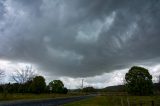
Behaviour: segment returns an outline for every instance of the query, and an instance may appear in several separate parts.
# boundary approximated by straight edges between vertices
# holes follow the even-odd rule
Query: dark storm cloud
[[[1,21],[5,12],[5,7],[3,3],[5,1],[1,0],[3,1],[0,1],[0,21]]]
[[[37,17],[41,15],[40,8],[43,2],[42,0],[33,0],[35,1],[31,0],[26,0],[28,1],[24,0],[16,0],[17,5],[18,5],[21,7],[19,8],[23,10],[23,8],[25,12],[26,11],[28,10],[30,12],[30,15],[37,15]],[[24,9],[28,9],[27,10],[26,10]],[[28,8],[28,7],[29,7],[30,8]]]
[[[0,43],[1,41],[0,50],[0,58],[16,62],[28,62],[32,64],[37,65],[40,69],[59,76],[68,76],[79,77],[90,76],[104,73],[105,72],[110,72],[116,69],[120,69],[128,67],[135,64],[141,64],[152,63],[157,64],[159,61],[160,48],[159,44],[160,38],[160,21],[159,23],[160,15],[160,1],[156,0],[140,0],[142,1],[134,0],[131,1],[127,0],[123,0],[119,1],[115,0],[55,0],[52,1],[48,0],[41,1],[37,0],[32,1],[20,0],[12,1],[8,0],[0,4],[0,8],[4,8],[3,5],[5,5],[6,14],[4,11],[0,12],[5,14],[3,21],[0,22]]]

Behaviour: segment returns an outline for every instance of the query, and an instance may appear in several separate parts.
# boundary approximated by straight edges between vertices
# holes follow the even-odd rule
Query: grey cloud
[[[5,7],[2,0],[1,2],[0,0],[0,21],[1,21],[5,12]]]
[[[15,6],[19,6],[19,7],[21,10],[30,12],[30,15],[37,15],[35,16],[40,17],[41,15],[41,6],[43,2],[43,0],[33,0],[35,1],[31,0],[26,0],[28,1],[24,0],[16,0],[15,2]]]
[[[159,38],[160,30],[159,32],[160,22],[159,23],[160,15],[160,1],[154,0],[143,0],[139,1],[135,0],[132,1],[124,0],[119,1],[115,0],[67,0],[69,1],[61,0],[52,1],[48,0],[41,1],[37,0],[33,1],[17,0],[15,1],[7,1],[3,3],[9,7],[5,7],[7,12],[4,18],[4,24],[0,26],[4,30],[0,32],[0,58],[16,62],[28,62],[38,66],[40,70],[43,70],[55,75],[64,76],[81,77],[92,76],[112,71],[116,69],[121,69],[132,66],[134,64],[144,64],[149,62],[157,64],[159,61],[160,48],[159,44],[160,36]],[[2,8],[1,4],[0,8]]]

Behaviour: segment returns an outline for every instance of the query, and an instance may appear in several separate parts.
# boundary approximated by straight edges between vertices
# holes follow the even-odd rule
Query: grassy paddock
[[[23,94],[19,93],[15,94],[16,93],[12,94],[7,94],[7,96],[4,96],[4,94],[0,93],[0,101],[16,100],[20,100],[33,99],[40,99],[51,98],[64,97],[77,96],[81,94],[71,94],[73,93],[65,94],[25,94],[27,93]]]
[[[63,105],[65,106],[152,106],[152,102],[150,101],[154,101],[154,106],[160,106],[160,96],[96,96],[98,97],[91,98],[84,100],[82,100],[80,101],[67,104]],[[129,105],[128,104],[129,102]]]

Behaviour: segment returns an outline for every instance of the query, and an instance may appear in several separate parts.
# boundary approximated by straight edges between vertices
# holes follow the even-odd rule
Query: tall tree
[[[17,83],[21,83],[22,84],[27,82],[28,81],[32,80],[35,76],[36,75],[34,70],[33,70],[32,66],[26,66],[24,69],[18,70],[15,71],[15,74],[12,75],[12,79]]]
[[[30,88],[33,93],[44,93],[46,88],[46,85],[45,80],[43,76],[35,76],[37,77],[33,78],[33,80],[31,84]]]
[[[150,75],[149,71],[146,69],[142,67],[139,67],[135,66],[131,68],[127,74],[126,72],[125,78],[126,82],[125,86],[128,92],[128,93],[136,95],[149,95],[153,93],[153,88],[152,75]]]
[[[68,89],[64,87],[64,85],[62,81],[60,80],[54,80],[49,83],[49,87],[53,89],[50,90],[55,93],[65,93],[65,95],[68,91]]]

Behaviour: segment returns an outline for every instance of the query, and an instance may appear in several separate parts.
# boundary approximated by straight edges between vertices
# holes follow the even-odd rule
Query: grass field
[[[160,106],[160,96],[98,96],[84,100],[82,100],[80,101],[67,104],[63,105],[66,106],[152,106],[152,101],[154,101],[154,106]]]
[[[64,97],[77,96],[81,94],[69,94],[71,93],[67,94],[19,94],[21,93],[17,94],[7,94],[6,98],[5,96],[4,98],[4,94],[0,93],[0,101],[16,100],[20,100],[35,99],[40,99],[51,98]]]

